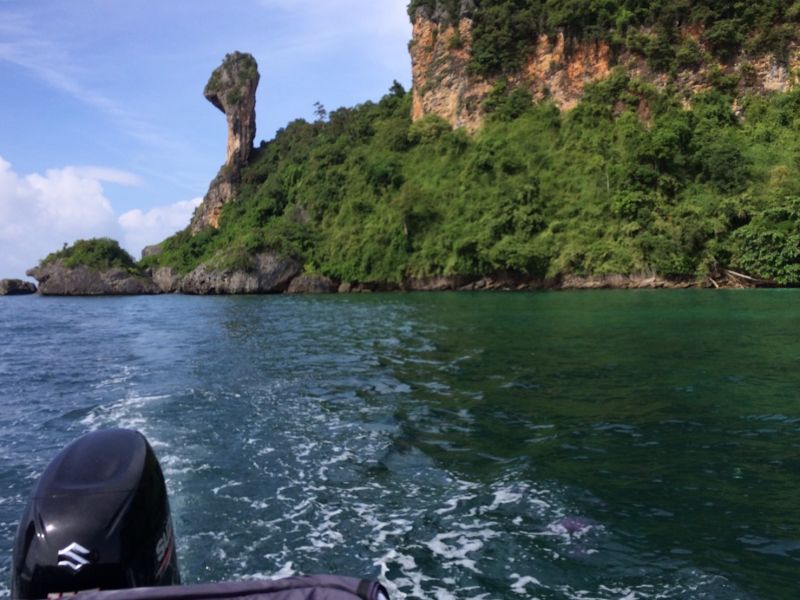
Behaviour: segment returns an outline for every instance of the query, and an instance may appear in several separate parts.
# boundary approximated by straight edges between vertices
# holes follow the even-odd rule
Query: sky
[[[81,238],[104,236],[115,238],[138,259],[143,246],[156,243],[185,226],[226,157],[226,117],[203,98],[202,91],[210,75],[229,51],[250,52],[257,60],[261,77],[256,103],[257,121],[256,145],[296,118],[313,120],[314,102],[320,102],[329,110],[381,98],[396,80],[410,88],[410,62],[407,47],[412,32],[403,0],[139,0],[0,0],[0,278],[21,278],[47,254]]]

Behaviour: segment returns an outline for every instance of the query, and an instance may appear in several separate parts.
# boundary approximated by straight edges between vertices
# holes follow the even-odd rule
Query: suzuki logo
[[[63,549],[59,550],[58,555],[59,561],[57,566],[67,567],[76,572],[89,563],[88,556],[91,552],[79,544],[74,542]]]

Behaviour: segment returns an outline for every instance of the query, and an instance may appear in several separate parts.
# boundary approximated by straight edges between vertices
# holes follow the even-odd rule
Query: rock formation
[[[688,27],[681,31],[682,37],[692,39],[709,62],[680,70],[673,75],[654,71],[643,55],[627,50],[615,54],[607,43],[601,41],[567,42],[561,32],[552,38],[542,35],[519,71],[507,77],[511,88],[523,87],[529,90],[537,101],[548,98],[563,110],[573,109],[582,97],[586,86],[607,77],[615,66],[622,66],[634,77],[654,85],[662,90],[672,85],[682,92],[686,103],[690,105],[692,96],[714,87],[707,74],[714,72],[740,75],[739,92],[786,92],[795,84],[793,76],[800,67],[800,47],[792,41],[784,58],[769,54],[750,56],[743,53],[729,63],[716,62],[703,44],[703,29]],[[413,18],[413,36],[409,48],[412,61],[413,95],[412,117],[414,121],[431,114],[442,117],[455,127],[463,127],[473,133],[484,119],[483,102],[494,87],[495,80],[474,75],[469,68],[473,37],[473,18],[475,7],[473,0],[461,0],[459,15],[450,15],[444,7],[446,3],[438,2],[436,10],[419,7]]]
[[[256,61],[251,54],[236,52],[226,55],[221,66],[214,71],[204,91],[204,97],[226,115],[228,127],[226,166],[240,166],[246,164],[251,152],[256,130],[255,95],[260,77]]]
[[[84,266],[68,267],[60,259],[29,270],[27,274],[37,279],[39,283],[39,292],[43,295],[68,296],[142,295],[168,293],[180,293],[197,295],[226,294],[266,294],[287,292],[296,279],[300,279],[294,286],[293,291],[315,293],[335,290],[335,285],[328,279],[301,275],[302,267],[296,260],[271,253],[262,253],[253,257],[251,270],[215,269],[213,262],[202,264],[186,275],[182,275],[170,267],[160,267],[148,270],[141,274],[132,274],[128,270],[117,268],[98,270]],[[32,283],[22,282],[26,285],[36,290]]]
[[[75,267],[68,267],[60,259],[28,270],[26,274],[36,279],[39,283],[39,291],[41,295],[80,296],[124,295],[155,294],[162,292],[149,277],[135,275],[124,269],[118,268],[113,268],[105,270],[95,270],[82,265]]]
[[[234,52],[226,56],[221,66],[214,70],[203,94],[209,101],[226,115],[228,130],[226,161],[213,181],[202,203],[196,210],[191,223],[191,233],[196,233],[207,227],[218,227],[222,207],[234,198],[240,179],[241,168],[246,165],[251,154],[256,131],[255,96],[260,77],[257,64],[252,55],[246,53]]]
[[[337,291],[338,285],[328,277],[320,275],[302,274],[292,280],[287,290],[288,294],[316,294],[333,293]]]
[[[289,287],[292,280],[302,272],[302,266],[293,259],[270,253],[255,255],[254,260],[253,270],[244,271],[238,270],[218,270],[207,264],[203,264],[184,277],[180,284],[180,292],[187,294],[264,294],[285,292]]]
[[[182,279],[179,273],[170,267],[160,267],[150,270],[149,274],[156,286],[164,293],[174,293],[179,292]]]
[[[412,40],[409,46],[412,63],[413,92],[412,119],[416,121],[429,114],[435,114],[445,119],[455,127],[463,127],[470,131],[476,130],[482,119],[481,103],[492,88],[492,83],[469,73],[468,69],[472,45],[472,14],[473,6],[471,0],[463,0],[457,20],[440,7],[433,12],[424,7],[418,8],[413,20]]]
[[[150,245],[143,248],[141,254],[141,258],[143,259],[150,256],[156,256],[162,253],[163,249],[161,244],[153,244],[155,245]]]
[[[19,295],[34,294],[37,290],[36,286],[32,283],[18,279],[2,279],[0,282],[0,296],[9,295]]]

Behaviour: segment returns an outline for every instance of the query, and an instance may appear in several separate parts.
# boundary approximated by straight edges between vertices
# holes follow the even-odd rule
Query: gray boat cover
[[[269,581],[252,581],[215,583],[181,586],[172,586],[128,589],[108,591],[84,591],[75,596],[76,600],[236,600],[240,599],[255,600],[390,600],[385,588],[375,581],[328,575],[294,577]]]

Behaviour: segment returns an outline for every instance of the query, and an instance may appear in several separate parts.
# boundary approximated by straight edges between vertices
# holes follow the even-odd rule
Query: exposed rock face
[[[161,292],[150,278],[134,275],[122,269],[115,268],[103,271],[97,271],[84,266],[72,267],[67,267],[60,261],[51,263],[28,270],[26,274],[36,279],[39,283],[39,292],[44,295],[88,296],[107,295],[127,295],[156,294]]]
[[[204,96],[226,115],[228,127],[226,161],[216,178],[212,182],[202,203],[196,210],[191,223],[191,232],[196,233],[206,227],[218,227],[222,206],[234,198],[240,178],[240,170],[249,160],[256,131],[255,96],[260,77],[256,61],[251,54],[235,52],[226,56],[221,66],[214,71],[204,91]]]
[[[412,41],[409,46],[412,62],[413,93],[412,118],[415,121],[429,114],[435,114],[445,119],[455,127],[463,127],[470,131],[477,129],[482,119],[481,103],[492,88],[493,83],[468,73],[472,42],[472,22],[468,2],[462,2],[462,11],[457,26],[448,25],[448,15],[437,12],[432,14],[424,8],[418,8],[413,25]]]
[[[179,291],[182,279],[180,275],[170,267],[160,267],[155,269],[151,272],[151,276],[154,283],[163,293],[174,293]]]
[[[254,256],[255,268],[251,271],[225,271],[217,270],[205,264],[201,265],[184,277],[180,285],[180,291],[187,294],[254,294],[277,293],[285,292],[293,279],[301,273],[303,267],[291,258],[282,257],[271,253],[267,253]]]
[[[294,294],[303,294],[308,293],[312,294],[329,293],[336,292],[338,288],[337,284],[329,278],[321,275],[316,275],[302,274],[292,280],[287,290],[287,293]]]
[[[0,281],[0,296],[9,295],[19,295],[34,294],[37,290],[36,286],[33,283],[17,279],[4,279]]]
[[[197,233],[207,227],[219,228],[219,220],[223,206],[234,199],[240,179],[238,170],[230,168],[226,164],[220,171],[211,183],[208,191],[203,201],[195,210],[190,227],[193,234]]]
[[[701,280],[689,279],[678,279],[674,280],[652,275],[617,275],[591,276],[586,277],[569,275],[558,284],[558,289],[682,289],[694,287],[707,287],[711,285]]]
[[[460,289],[471,282],[471,278],[467,276],[447,276],[441,275],[422,278],[410,278],[404,282],[404,289],[410,291],[437,291],[456,290]]]
[[[141,254],[141,258],[143,259],[150,256],[155,256],[161,254],[163,250],[161,244],[155,244],[153,245],[147,246],[143,248]]]
[[[663,89],[674,84],[689,105],[694,94],[712,89],[707,74],[716,69],[725,74],[740,74],[739,92],[785,92],[796,84],[792,74],[800,68],[800,47],[796,44],[790,44],[785,62],[773,55],[750,56],[742,54],[728,65],[713,61],[678,71],[672,80],[668,74],[653,71],[642,55],[627,50],[615,56],[608,44],[600,42],[567,43],[562,33],[551,39],[544,35],[540,37],[521,70],[508,79],[512,87],[525,87],[539,102],[547,97],[563,110],[573,109],[582,97],[586,86],[607,77],[615,66],[622,66],[633,76]],[[460,13],[456,20],[439,7],[435,12],[419,7],[413,19],[413,37],[409,47],[412,61],[413,95],[412,119],[417,120],[429,114],[439,115],[453,126],[475,131],[485,116],[482,104],[496,82],[473,75],[468,69],[471,54],[474,6],[471,0],[462,0]],[[684,29],[680,34],[694,40],[706,56],[710,56],[702,41],[703,31],[697,27]]]

